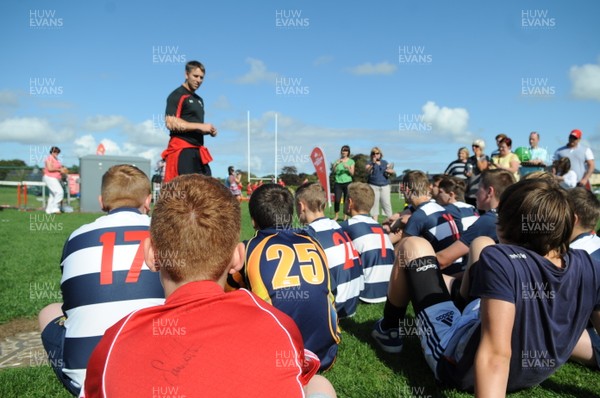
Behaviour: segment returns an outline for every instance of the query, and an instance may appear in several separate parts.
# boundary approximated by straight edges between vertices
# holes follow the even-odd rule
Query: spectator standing
[[[64,190],[61,182],[62,174],[67,174],[67,169],[63,167],[58,157],[61,151],[57,146],[51,147],[49,156],[45,159],[43,173],[43,181],[48,186],[49,192],[47,205],[45,210],[47,214],[61,214],[61,202],[64,196]]]
[[[354,160],[350,158],[350,147],[347,145],[343,145],[340,152],[340,157],[332,166],[332,171],[334,182],[334,208],[335,214],[334,219],[337,220],[340,208],[340,203],[343,196],[344,206],[347,202],[348,192],[348,185],[352,182],[354,173],[355,164]]]
[[[468,149],[465,147],[461,147],[458,151],[458,159],[454,160],[448,165],[444,173],[446,175],[462,179],[467,179],[466,172],[466,167],[468,159],[470,154]]]
[[[490,158],[484,153],[485,147],[485,142],[481,139],[477,139],[472,143],[472,147],[474,155],[469,158],[466,166],[467,186],[467,191],[465,197],[465,202],[472,205],[476,206],[476,198],[482,172],[488,169]]]
[[[527,162],[522,162],[520,172],[522,177],[535,171],[542,171],[546,169],[548,160],[548,155],[546,149],[539,146],[540,137],[539,133],[534,131],[530,133],[529,138],[529,143],[530,145],[529,150],[530,158]]]
[[[557,160],[567,156],[570,160],[572,170],[576,173],[578,180],[578,185],[586,187],[586,189],[591,189],[589,180],[595,169],[595,165],[594,156],[590,148],[580,144],[582,133],[580,130],[576,129],[571,131],[566,145],[556,150],[553,160]]]
[[[492,168],[503,169],[507,170],[513,174],[517,182],[520,177],[519,173],[520,161],[517,155],[512,152],[512,141],[509,137],[501,138],[498,148],[499,152],[497,156],[492,156]]]
[[[232,194],[236,199],[241,200],[241,195],[242,191],[241,184],[241,178],[239,174],[235,172],[234,166],[229,166],[228,170],[227,185]]]
[[[377,147],[373,147],[370,154],[371,158],[365,167],[368,174],[367,182],[373,190],[375,196],[373,206],[370,212],[371,216],[377,221],[380,213],[380,204],[386,218],[390,218],[392,214],[391,197],[391,192],[389,179],[391,175],[396,174],[393,169],[393,165],[384,160],[382,151]]]
[[[490,157],[492,158],[499,155],[499,150],[500,142],[505,138],[507,138],[507,135],[501,133],[495,136],[495,140],[497,147],[491,154]]]

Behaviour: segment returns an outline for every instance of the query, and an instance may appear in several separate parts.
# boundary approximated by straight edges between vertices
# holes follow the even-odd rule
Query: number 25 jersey
[[[303,230],[285,229],[264,229],[257,232],[255,236],[246,243],[246,256],[244,270],[244,279],[250,289],[257,295],[294,319],[301,332],[306,348],[315,353],[321,361],[321,370],[328,369],[334,362],[340,338],[337,315],[330,287],[330,276],[325,255],[320,245]]]

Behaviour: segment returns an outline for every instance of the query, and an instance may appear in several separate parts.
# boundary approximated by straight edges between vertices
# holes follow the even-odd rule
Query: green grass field
[[[0,270],[0,325],[21,318],[36,318],[38,311],[47,304],[60,299],[59,281],[60,277],[59,262],[63,243],[74,229],[97,218],[99,214],[84,214],[76,213],[48,216],[41,212],[24,212],[13,210],[0,211],[0,239],[1,243]],[[339,397],[361,398],[366,397],[467,397],[472,396],[452,389],[441,389],[436,383],[422,356],[416,336],[407,336],[404,351],[401,355],[388,355],[377,349],[369,336],[373,323],[382,316],[383,304],[368,305],[361,304],[355,317],[341,322],[342,340],[336,365],[324,375],[334,384]],[[68,397],[49,366],[37,363],[35,367],[0,370],[0,397]],[[560,369],[553,377],[537,387],[509,395],[511,397],[598,397],[600,392],[600,375],[581,366],[569,363]],[[253,233],[245,201],[242,205],[243,211],[243,225],[242,238],[249,238]],[[401,203],[397,195],[393,195],[394,209],[400,209]]]

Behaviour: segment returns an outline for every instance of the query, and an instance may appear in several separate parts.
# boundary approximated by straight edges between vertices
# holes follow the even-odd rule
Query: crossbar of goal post
[[[252,179],[251,177],[251,166],[250,168],[251,160],[251,142],[250,138],[251,134],[250,121],[250,111],[247,111],[247,168],[248,172],[247,176],[248,179],[247,184],[249,185]],[[278,137],[278,115],[276,112],[275,117],[275,146],[274,167],[274,171],[273,175],[276,183],[277,181],[277,175],[278,177],[277,168],[277,149],[278,141],[277,143]],[[261,180],[263,179],[257,176],[254,180]]]

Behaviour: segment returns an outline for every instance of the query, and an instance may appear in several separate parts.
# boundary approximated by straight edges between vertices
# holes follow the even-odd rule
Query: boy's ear
[[[143,242],[144,248],[144,256],[145,262],[150,270],[154,272],[155,272],[159,271],[160,267],[159,266],[155,264],[155,257],[154,250],[152,246],[150,238],[146,238]]]
[[[99,195],[98,198],[99,203],[102,211],[108,211],[105,207],[103,201],[102,195]]]
[[[488,194],[490,197],[490,199],[492,199],[496,197],[496,191],[494,187],[492,186],[491,185],[488,189]]]
[[[150,211],[152,199],[152,194],[149,194],[144,201],[144,205],[143,205],[145,212],[145,214],[149,213]]]
[[[240,271],[243,266],[245,258],[245,247],[244,243],[240,242],[235,248],[230,262],[230,267],[228,273],[230,274],[234,274],[239,271]]]
[[[305,211],[307,207],[305,203],[301,200],[297,201],[297,211],[299,214]]]
[[[353,209],[353,199],[351,197],[347,197],[347,207],[349,211],[352,207]]]

